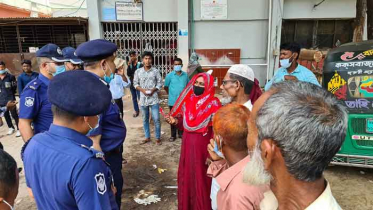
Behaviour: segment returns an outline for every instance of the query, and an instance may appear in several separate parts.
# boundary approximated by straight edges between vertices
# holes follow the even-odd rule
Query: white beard
[[[220,100],[220,101],[223,106],[231,103],[233,99],[232,97],[226,96],[221,99]]]
[[[265,169],[264,163],[262,158],[261,156],[261,152],[258,146],[255,146],[255,148],[253,152],[249,152],[250,156],[250,160],[244,169],[243,180],[246,184],[257,186],[267,184],[272,180],[272,176]]]

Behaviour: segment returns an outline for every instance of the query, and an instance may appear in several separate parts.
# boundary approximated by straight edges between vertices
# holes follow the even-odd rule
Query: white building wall
[[[52,9],[52,16],[55,17],[88,17],[87,6],[87,1],[92,2],[88,0],[63,0],[64,1],[58,0],[49,0],[49,3]]]
[[[178,20],[178,13],[177,0],[143,0],[143,9],[144,21],[149,22],[177,22]],[[107,11],[112,10],[115,14],[115,4],[116,0],[107,0],[103,1],[100,1],[101,7],[102,10],[106,10]],[[102,21],[112,22],[116,22],[115,18],[110,20],[104,20]]]
[[[315,8],[314,9],[315,4],[320,3],[322,0],[284,0],[284,19],[327,19],[352,18],[356,18],[356,0],[329,0],[325,1]]]
[[[216,49],[237,48],[241,49],[241,63],[248,64],[266,64],[268,32],[268,0],[228,0],[228,20],[201,20],[201,0],[194,0],[194,15],[195,25],[194,30],[195,32],[194,49]],[[264,84],[266,77],[266,66],[250,66],[253,68],[256,78],[258,78],[261,84]]]
[[[212,20],[214,21],[201,20],[201,0],[193,0],[194,6],[194,39],[192,48],[197,49],[216,49],[241,48],[241,63],[248,64],[267,64],[269,61],[269,67],[265,66],[252,66],[257,77],[263,86],[268,75],[271,78],[278,65],[278,52],[280,43],[281,33],[282,19],[333,19],[354,18],[356,15],[356,0],[327,0],[314,9],[314,5],[322,1],[320,0],[272,0],[273,4],[273,8],[271,26],[272,31],[270,39],[269,60],[267,60],[268,48],[269,0],[228,0],[228,20]],[[144,7],[144,21],[149,22],[183,22],[183,30],[186,26],[187,15],[180,15],[178,11],[186,12],[181,9],[187,5],[178,6],[178,2],[188,0],[142,0]],[[89,15],[90,21],[90,28],[94,25],[98,24],[102,21],[115,22],[115,16],[110,20],[103,20],[103,10],[115,12],[115,0],[88,0],[91,1],[97,1],[98,5],[95,9],[99,11],[99,19],[93,18]],[[189,30],[189,37],[183,37],[184,45],[189,42],[186,40],[191,38],[191,30]],[[182,52],[184,60],[187,53],[184,46]],[[97,30],[95,30],[95,39],[98,35]],[[88,6],[88,12],[90,9],[91,2]]]
[[[26,0],[0,0],[0,3],[3,3],[12,6],[36,12],[38,12],[46,14],[51,14],[51,9],[49,6],[49,0],[32,0],[34,1]]]

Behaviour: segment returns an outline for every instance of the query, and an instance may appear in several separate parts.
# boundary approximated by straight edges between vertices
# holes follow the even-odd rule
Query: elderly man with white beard
[[[322,175],[324,171],[343,143],[346,134],[347,124],[347,114],[345,108],[332,94],[321,88],[309,83],[288,81],[272,85],[271,89],[260,97],[254,105],[249,126],[249,133],[247,142],[251,159],[247,165],[244,174],[244,182],[254,185],[259,185],[270,182],[271,188],[278,201],[278,210],[319,210],[323,209],[334,210],[340,210],[341,208],[333,197],[329,184]]]
[[[222,91],[223,95],[221,102],[224,105],[231,103],[235,103],[244,105],[246,107],[251,111],[254,102],[259,98],[262,93],[257,79],[255,79],[254,73],[252,69],[248,65],[240,64],[236,64],[231,67],[227,72],[224,78],[220,87]]]

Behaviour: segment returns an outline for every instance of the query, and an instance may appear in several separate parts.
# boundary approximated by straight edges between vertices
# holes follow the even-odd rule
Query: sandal
[[[139,144],[141,145],[151,142],[151,140],[150,139],[146,139],[144,140]]]
[[[157,139],[156,142],[157,145],[162,145],[162,143],[160,139]]]
[[[139,112],[135,112],[133,115],[134,119],[135,118],[139,116]]]
[[[173,142],[177,139],[174,137],[170,137],[169,141],[172,142]]]

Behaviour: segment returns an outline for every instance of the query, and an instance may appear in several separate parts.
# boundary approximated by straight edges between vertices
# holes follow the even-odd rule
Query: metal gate
[[[115,43],[118,47],[118,56],[129,61],[129,51],[136,51],[140,57],[146,46],[150,47],[154,55],[154,66],[161,71],[163,77],[172,70],[173,59],[177,57],[177,40],[178,36],[177,23],[173,22],[152,23],[146,22],[148,23],[103,23],[104,37],[105,39]]]

